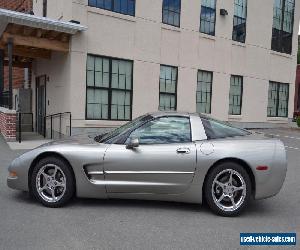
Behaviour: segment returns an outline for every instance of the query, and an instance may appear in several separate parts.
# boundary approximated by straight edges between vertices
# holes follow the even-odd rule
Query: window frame
[[[233,24],[232,39],[233,41],[241,43],[246,43],[247,33],[247,24],[248,8],[248,0],[244,0],[245,2],[245,6],[246,12],[245,10],[246,15],[245,18],[240,16],[235,15],[235,13],[233,15]],[[236,26],[234,25],[235,19],[236,18],[240,19],[245,20],[245,33],[244,40],[242,41],[235,39],[234,38],[234,34],[235,28]],[[235,11],[235,9],[236,5],[235,0],[234,1],[234,13]]]
[[[112,4],[112,8],[111,9],[103,8],[97,6],[97,0],[96,1],[96,6],[90,5],[90,0],[88,0],[88,6],[91,7],[100,9],[104,10],[109,11],[123,15],[135,17],[136,13],[136,0],[133,0],[134,2],[133,15],[126,13],[124,13],[117,11],[114,10],[114,0],[111,0]],[[127,2],[131,0],[126,0]]]
[[[178,75],[179,71],[177,66],[166,65],[164,64],[160,64],[160,70],[162,66],[165,67],[167,67],[176,68],[177,72],[176,78],[175,93],[173,94],[174,93],[162,92],[160,90],[160,81],[161,77],[159,73],[159,103],[158,108],[159,106],[158,110],[161,111],[173,111],[171,110],[161,110],[160,107],[161,94],[172,95],[176,96],[175,97],[175,107],[174,111],[177,111],[177,97],[178,81]]]
[[[120,58],[104,56],[89,53],[87,54],[86,67],[86,86],[85,84],[86,89],[85,116],[85,120],[96,121],[130,121],[132,120],[133,102],[133,78],[134,66],[134,62],[133,60]],[[103,87],[89,86],[87,84],[88,82],[87,77],[87,66],[88,56],[91,56],[95,58],[99,57],[104,59],[108,59],[109,61],[109,87],[107,88]],[[98,90],[97,89],[103,90],[107,90],[108,92],[108,117],[107,119],[99,118],[101,119],[96,119],[88,118],[87,114],[87,110],[88,102],[87,104],[88,99],[87,95],[88,89]],[[132,63],[131,76],[132,76],[131,81],[131,90],[121,89],[112,88],[112,61],[114,60],[130,62]],[[111,119],[112,93],[114,90],[117,91],[129,92],[130,94],[130,118],[128,119]],[[94,69],[94,74],[96,72]],[[94,79],[95,79],[95,75],[94,75]]]
[[[243,102],[243,91],[244,85],[243,87],[244,83],[244,77],[240,75],[231,75],[230,80],[229,98],[229,110],[228,114],[233,116],[240,115],[242,114]],[[241,85],[240,100],[240,112],[238,114],[232,113],[230,111],[230,98],[231,92],[230,94],[231,88],[231,81],[232,77],[237,77],[241,78]]]
[[[201,25],[202,17],[201,19],[202,15],[202,9],[203,7],[208,9],[212,9],[213,8],[202,5],[202,1],[201,3],[200,14],[200,23],[199,32],[203,34],[205,34],[211,36],[215,36],[216,30],[216,23],[217,19],[216,21],[217,15],[217,1],[219,0],[215,0],[215,7],[214,11],[215,15],[213,16],[215,16],[214,21],[215,19],[214,24],[214,30],[213,34],[211,34],[201,31]],[[204,21],[208,22],[205,20],[204,20]],[[211,23],[210,21],[209,23]]]
[[[276,113],[273,117],[273,115],[269,115],[269,98],[268,98],[267,113],[267,117],[272,118],[288,118],[289,109],[289,105],[290,89],[290,84],[288,83],[284,83],[272,81],[269,81],[269,83],[268,96],[269,97],[270,86],[271,84],[275,84],[277,85],[276,96]],[[283,85],[287,86],[287,104],[286,102],[287,111],[285,116],[280,116],[278,115],[279,111],[279,104],[280,98],[279,100],[280,86]]]
[[[178,25],[172,24],[165,22],[164,21],[164,10],[170,11],[169,9],[165,9],[164,6],[164,1],[166,0],[163,0],[162,3],[162,23],[166,25],[169,25],[175,27],[180,28],[181,24],[181,9],[182,5],[181,0],[179,0],[180,4],[179,2],[179,21]],[[177,13],[176,11],[172,11],[172,12]]]
[[[192,129],[191,120],[189,116],[171,115],[163,115],[165,116],[152,117],[154,118],[150,119],[144,123],[142,124],[138,127],[129,132],[127,137],[125,139],[123,143],[125,146],[127,141],[131,136],[133,132],[134,133],[137,130],[146,125],[150,122],[161,119],[162,118],[183,118],[188,120],[189,122],[190,137],[190,141],[188,142],[180,142],[166,143],[162,143],[144,144],[140,144],[142,143],[138,144],[144,146],[163,145],[181,144],[189,143],[193,143],[192,133]]]
[[[295,12],[296,2],[293,0],[294,5],[293,12],[291,16],[292,17],[291,22],[291,32],[286,32],[290,37],[291,42],[288,47],[290,47],[290,51],[285,51],[286,47],[286,46],[283,45],[283,41],[286,36],[284,34],[284,26],[286,17],[285,12],[286,1],[289,1],[287,0],[280,0],[282,1],[281,12],[280,16],[281,20],[280,30],[274,27],[274,18],[275,20],[274,12],[276,8],[275,3],[276,5],[276,0],[273,0],[273,17],[271,44],[271,50],[277,52],[291,55],[293,51],[293,40],[294,32]],[[274,30],[278,31],[278,37],[276,37],[276,41],[274,38],[275,34]]]
[[[199,79],[199,74],[200,72],[207,73],[211,74],[211,80],[210,85],[211,83],[210,96],[209,113],[203,113],[206,114],[211,114],[212,110],[212,100],[213,84],[213,77],[214,73],[213,71],[201,70],[199,69],[197,73],[197,82],[196,97],[196,111],[199,113],[197,109],[197,104],[202,102],[197,102],[197,96],[198,92],[202,93],[201,92],[203,91],[199,91],[197,89],[198,89]],[[209,82],[204,82],[207,83]]]

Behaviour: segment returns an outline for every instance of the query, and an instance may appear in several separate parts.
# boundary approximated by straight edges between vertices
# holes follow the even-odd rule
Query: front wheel
[[[73,175],[69,167],[63,160],[53,157],[48,157],[39,161],[34,168],[31,178],[31,186],[32,192],[35,198],[39,201],[45,206],[50,207],[60,207],[66,204],[73,197],[75,189],[74,180]]]
[[[205,197],[208,204],[212,211],[219,215],[224,216],[235,216],[239,215],[249,202],[251,195],[251,182],[249,176],[247,172],[243,167],[236,163],[232,162],[227,162],[219,165],[214,168],[209,174],[205,184]]]

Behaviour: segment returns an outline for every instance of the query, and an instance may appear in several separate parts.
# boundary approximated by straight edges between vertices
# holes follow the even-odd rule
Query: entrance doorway
[[[42,135],[45,135],[45,126],[46,106],[46,76],[41,76],[36,78],[36,124],[37,132]]]

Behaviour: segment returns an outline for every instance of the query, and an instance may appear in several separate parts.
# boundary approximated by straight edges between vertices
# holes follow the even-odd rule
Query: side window
[[[219,121],[208,118],[209,119],[203,119],[202,117],[202,122],[208,139],[214,139],[230,137],[239,136],[245,136],[250,134],[251,133],[247,131],[242,129],[237,128]]]
[[[189,118],[183,117],[163,117],[150,121],[141,127],[132,132],[130,136],[132,138],[138,138],[141,145],[142,144],[159,144],[180,143],[191,142],[191,133],[190,122]]]

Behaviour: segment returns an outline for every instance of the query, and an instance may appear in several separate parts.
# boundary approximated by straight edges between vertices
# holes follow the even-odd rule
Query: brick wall
[[[25,12],[29,13],[32,10],[33,6],[32,7],[33,3],[32,0],[0,0],[0,8],[2,8],[17,11],[21,12]]]
[[[7,141],[15,141],[16,139],[16,112],[0,107],[0,131],[4,137]]]
[[[2,8],[21,12],[28,13],[32,11],[33,5],[33,4],[32,0],[0,0],[0,8]],[[13,88],[22,88],[24,85],[24,69],[22,68],[13,68]],[[8,67],[4,67],[4,89],[8,91]]]
[[[14,89],[21,88],[24,86],[24,69],[22,68],[13,68],[13,87]],[[8,90],[9,86],[8,81],[9,81],[8,76],[8,67],[4,67],[4,90]]]

